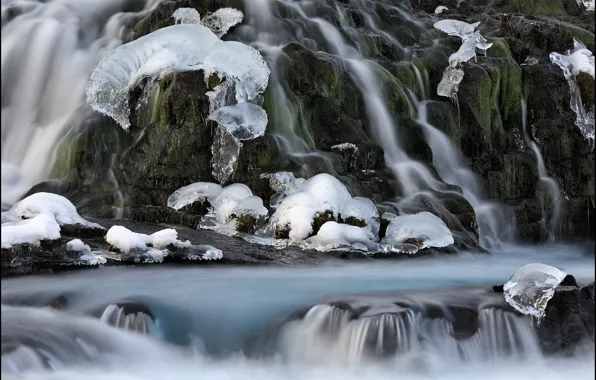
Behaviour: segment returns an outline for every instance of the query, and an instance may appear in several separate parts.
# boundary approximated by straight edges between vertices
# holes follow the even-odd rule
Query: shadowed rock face
[[[523,143],[521,101],[527,99],[527,130],[542,152],[548,172],[562,188],[562,215],[555,230],[560,241],[594,240],[595,215],[593,151],[574,124],[568,86],[560,70],[549,61],[548,53],[568,50],[576,37],[594,51],[594,13],[584,11],[574,0],[498,1],[459,1],[418,0],[407,3],[388,0],[367,11],[386,36],[369,30],[355,2],[318,2],[316,9],[336,27],[340,23],[334,7],[341,7],[350,29],[345,38],[368,40],[364,54],[385,70],[380,82],[406,153],[432,167],[432,154],[404,94],[418,87],[416,75],[402,60],[408,57],[391,43],[390,36],[411,47],[414,65],[428,78],[425,88],[432,102],[428,105],[429,121],[449,136],[492,197],[514,208],[520,240],[528,242],[544,241],[548,235],[542,220],[551,210],[541,202],[541,189],[537,188],[538,175],[535,154]],[[125,216],[144,221],[171,221],[158,207],[164,206],[168,195],[177,188],[198,181],[212,181],[210,159],[214,124],[205,121],[208,112],[204,74],[200,71],[168,75],[160,81],[156,106],[135,119],[130,133],[125,133],[110,119],[93,114],[59,147],[52,177],[67,179],[67,183],[40,185],[35,189],[65,193],[84,214],[102,217],[114,216],[113,204],[127,209]],[[295,108],[289,111],[311,149],[321,154],[300,157],[289,155],[279,146],[278,127],[289,120],[276,120],[276,107],[280,106],[271,85],[264,95],[270,122],[267,135],[244,143],[233,181],[246,184],[266,202],[272,193],[261,173],[285,170],[305,176],[328,171],[338,176],[354,195],[369,197],[378,203],[399,197],[400,185],[385,164],[382,150],[373,138],[360,89],[336,54],[310,50],[307,43],[292,42],[283,47],[279,67]],[[458,92],[458,107],[435,93],[449,55],[458,47],[458,40],[430,29],[438,17],[482,23],[479,30],[494,44],[485,56],[464,65],[465,75]],[[164,2],[135,26],[136,38],[173,23],[172,12],[179,7],[195,7],[201,15],[227,5],[243,10],[241,0],[172,0]],[[462,213],[455,212],[451,227],[461,237],[459,247],[475,246],[475,216],[466,200],[442,200]],[[583,77],[579,82],[587,105],[593,104],[593,79]],[[416,26],[396,12],[394,6],[406,11],[424,25]],[[359,151],[339,151],[332,146],[346,142],[354,143]],[[278,1],[279,17],[290,17],[291,11]],[[327,49],[314,30],[309,30],[319,49]],[[438,5],[445,5],[450,9],[437,16],[433,12]],[[134,106],[139,94],[132,93],[133,116],[139,116]],[[233,29],[223,39],[241,39]],[[195,224],[191,217],[182,221],[183,225]],[[106,173],[111,169],[119,186]]]

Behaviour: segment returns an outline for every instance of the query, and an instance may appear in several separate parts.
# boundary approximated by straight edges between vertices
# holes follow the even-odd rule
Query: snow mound
[[[284,198],[271,218],[270,224],[273,231],[284,230],[288,230],[290,239],[295,241],[305,239],[313,232],[312,225],[314,219],[318,216],[326,212],[331,212],[334,217],[338,217],[343,206],[352,198],[349,192],[341,182],[331,175],[325,173],[321,173],[312,177],[299,185],[298,191]],[[291,187],[284,192],[292,192]]]
[[[198,182],[187,186],[182,187],[171,194],[167,201],[168,207],[178,210],[195,202],[201,202],[208,201],[211,203],[214,198],[223,190],[222,186],[218,184],[205,182]]]
[[[337,223],[332,221],[328,221],[322,225],[320,229],[316,235],[305,240],[310,247],[319,251],[326,251],[343,246],[351,246],[358,245],[364,251],[375,250],[379,247],[374,241],[376,237],[370,230],[350,225]]]
[[[424,211],[416,214],[395,216],[391,221],[387,228],[386,235],[382,242],[392,245],[403,243],[407,243],[412,240],[417,241],[420,249],[432,247],[445,247],[454,244],[454,239],[449,229],[441,219],[429,212]]]
[[[563,280],[567,274],[564,270],[540,263],[533,263],[524,266],[517,270],[504,286],[504,297],[508,304],[521,313],[535,317],[538,322],[545,316],[545,309],[549,300],[553,297],[556,288]]]
[[[89,228],[100,229],[105,229],[98,224],[90,222],[82,218],[78,213],[75,206],[66,198],[56,194],[40,192],[41,193],[35,193],[23,199],[13,206],[10,210],[6,211],[7,216],[3,215],[3,220],[12,218],[13,220],[20,219],[28,219],[43,214],[51,215],[59,225],[74,224],[78,224],[83,225]]]
[[[106,234],[105,239],[108,243],[119,250],[123,253],[128,253],[134,249],[138,249],[144,251],[148,249],[146,242],[148,240],[141,235],[143,234],[138,234],[131,231],[125,227],[116,225],[111,227]]]
[[[178,240],[178,232],[174,229],[170,228],[168,229],[160,230],[145,238],[146,243],[157,249],[164,249],[171,245],[175,246],[179,248],[183,248],[190,247],[191,245],[190,241],[182,241]]]
[[[67,241],[66,248],[68,250],[75,251],[85,253],[91,253],[91,249],[88,245],[84,243],[79,239],[75,239],[68,242]]]
[[[41,240],[54,240],[60,238],[60,227],[54,218],[52,214],[44,213],[40,213],[29,219],[3,224],[1,228],[1,248],[10,248],[16,244],[22,244],[26,243],[39,246]]]

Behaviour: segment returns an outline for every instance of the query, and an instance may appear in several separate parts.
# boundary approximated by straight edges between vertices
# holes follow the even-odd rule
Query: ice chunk
[[[595,9],[595,0],[576,0],[578,5],[583,5],[586,9],[588,11],[594,11]]]
[[[472,34],[476,28],[480,25],[480,22],[469,24],[465,22],[457,20],[446,19],[438,21],[434,24],[434,28],[438,29],[442,31],[451,36],[455,36],[459,37],[463,39],[464,36]]]
[[[236,9],[232,8],[221,8],[216,11],[208,15],[200,22],[205,26],[211,29],[215,35],[216,35],[220,38],[227,33],[230,28],[242,22],[244,16],[242,12]]]
[[[550,60],[555,64],[561,68],[570,88],[571,100],[571,108],[574,112],[576,116],[575,124],[580,130],[585,139],[593,144],[595,136],[595,120],[594,109],[586,110],[583,103],[580,90],[575,80],[575,76],[582,72],[589,74],[594,78],[594,70],[595,62],[594,57],[590,51],[578,40],[574,40],[574,49],[567,51],[567,55],[554,52],[550,54]]]
[[[416,214],[406,215],[401,215],[393,218],[387,228],[386,235],[383,241],[388,244],[393,245],[406,242],[413,240],[418,242],[420,249],[431,247],[445,247],[454,244],[454,239],[449,229],[441,219],[429,212],[424,211]]]
[[[263,202],[261,198],[253,195],[244,199],[238,203],[233,212],[236,216],[244,215],[248,215],[253,217],[257,219],[267,216],[268,210],[264,207]]]
[[[241,103],[234,105],[221,107],[213,112],[208,119],[215,121],[231,135],[238,140],[250,140],[264,135],[268,121],[267,114],[261,107],[251,103]]]
[[[179,8],[175,10],[172,16],[175,20],[175,24],[201,24],[200,15],[196,9],[192,8]]]
[[[521,313],[535,317],[538,322],[544,317],[546,307],[548,302],[553,296],[556,288],[563,280],[567,274],[564,270],[540,263],[533,263],[521,267],[509,280],[503,287],[505,300],[510,305]]]
[[[448,10],[449,9],[445,6],[439,6],[435,9],[434,13],[437,14],[441,14],[443,12]]]
[[[159,29],[136,40],[119,46],[104,57],[93,72],[86,89],[87,101],[93,109],[111,117],[125,129],[129,129],[129,91],[144,77],[158,79],[171,72],[203,69],[210,72],[215,72],[229,80],[234,82],[238,103],[252,101],[266,88],[270,71],[259,52],[247,45],[233,41],[221,41],[209,28],[195,24],[179,24]]]
[[[75,239],[68,242],[67,241],[66,248],[68,250],[75,251],[85,253],[91,253],[91,249],[88,245],[84,243],[79,239]]]
[[[105,236],[105,240],[111,245],[119,250],[123,253],[127,253],[134,249],[138,249],[146,252],[148,248],[146,244],[147,240],[146,235],[137,234],[122,226],[115,225],[110,228]]]
[[[269,185],[276,193],[270,198],[270,206],[273,208],[277,208],[278,206],[285,197],[300,192],[306,180],[302,178],[296,178],[291,172],[279,172],[272,174],[262,174],[261,178],[269,178]]]
[[[458,86],[463,79],[464,75],[464,71],[460,69],[450,66],[448,66],[444,71],[442,79],[437,88],[437,95],[452,98],[457,94],[458,90]]]
[[[313,248],[320,251],[325,251],[344,245],[354,245],[359,244],[361,248],[358,250],[363,250],[367,251],[377,249],[377,244],[373,242],[376,238],[371,231],[367,229],[345,224],[341,224],[331,221],[329,221],[323,224],[316,235],[307,239],[306,242],[311,246],[308,248]],[[366,249],[361,249],[363,245]]]
[[[82,218],[78,213],[75,206],[66,198],[56,194],[40,192],[31,195],[23,199],[16,204],[6,213],[17,219],[25,219],[32,218],[41,214],[48,214],[53,216],[59,225],[72,224],[80,224],[90,228],[105,229],[97,223],[90,222]]]
[[[178,210],[195,202],[201,202],[208,201],[211,203],[214,198],[223,190],[222,186],[218,184],[206,182],[198,182],[185,186],[177,190],[168,198],[167,203],[168,207]]]
[[[222,259],[223,257],[223,252],[219,249],[209,245],[202,245],[196,247],[203,249],[205,251],[202,255],[202,259],[205,260],[215,260]]]
[[[22,244],[26,243],[34,245],[39,245],[41,240],[54,240],[60,238],[60,227],[54,218],[52,214],[44,213],[39,213],[29,219],[5,224],[1,226],[1,248],[10,248],[16,244]]]
[[[237,162],[242,144],[241,142],[236,139],[223,128],[216,128],[215,135],[211,149],[213,157],[211,161],[213,169],[212,173],[219,183],[225,183],[232,177],[237,167]]]
[[[252,192],[249,187],[243,184],[238,183],[236,184],[232,184],[224,188],[220,194],[214,199],[212,206],[212,211],[218,223],[227,223],[231,218],[231,216],[239,205],[242,200],[253,196]]]
[[[87,265],[101,265],[106,263],[108,261],[104,257],[100,255],[93,252],[86,252],[84,253],[79,258],[79,260],[85,261]]]

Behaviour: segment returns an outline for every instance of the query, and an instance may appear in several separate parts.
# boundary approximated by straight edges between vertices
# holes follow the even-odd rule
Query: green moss
[[[336,105],[341,105],[343,98],[343,89],[340,76],[341,75],[340,68],[336,65],[331,65],[330,69],[325,71],[323,76],[323,80],[325,93]]]
[[[508,4],[513,7],[519,12],[528,15],[557,15],[559,16],[568,14],[565,9],[561,0],[506,0],[505,4]]]
[[[501,75],[500,78],[500,113],[504,124],[509,126],[508,130],[514,125],[522,123],[521,106],[521,102],[523,98],[523,91],[522,87],[523,83],[521,66],[520,68],[513,59],[509,59],[501,61],[502,65],[499,67]]]
[[[258,160],[258,164],[260,168],[266,168],[270,166],[271,164],[271,156],[269,152],[267,151],[261,151],[259,154]]]
[[[232,218],[236,220],[236,230],[240,232],[248,233],[252,233],[251,234],[255,232],[256,225],[256,221],[257,221],[255,217],[250,215],[239,215],[241,216],[232,215]]]
[[[366,227],[367,225],[366,221],[353,217],[349,217],[344,219],[342,218],[340,218],[340,222],[346,224],[359,227]]]
[[[112,183],[105,182],[101,184],[101,188],[103,192],[109,193],[114,192],[117,190]]]
[[[494,44],[487,50],[487,56],[494,57],[511,57],[511,53],[507,43],[503,38],[488,37],[487,40]]]
[[[566,22],[558,21],[561,26],[565,28],[566,32],[570,34],[572,37],[577,39],[583,43],[587,47],[594,47],[595,41],[595,34],[589,31],[572,24]]]
[[[321,214],[318,214],[315,218],[312,225],[313,230],[312,235],[316,235],[320,229],[323,224],[329,221],[336,221],[336,219],[333,214],[332,211],[328,210]]]

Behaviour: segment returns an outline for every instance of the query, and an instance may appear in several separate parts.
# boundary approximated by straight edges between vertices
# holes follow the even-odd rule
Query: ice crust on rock
[[[26,243],[39,246],[41,240],[54,240],[60,238],[60,226],[56,221],[52,214],[44,213],[36,215],[29,219],[5,223],[1,225],[1,248],[11,248],[13,245]]]
[[[292,172],[278,172],[271,174],[262,174],[260,178],[268,178],[271,189],[277,192],[270,198],[270,206],[275,209],[286,197],[301,191],[306,180],[302,178],[296,178]]]
[[[379,215],[376,206],[370,199],[361,197],[353,197],[346,202],[341,209],[341,218],[345,221],[349,218],[353,218],[365,222],[368,229],[376,236],[378,233],[380,225]]]
[[[67,250],[75,251],[85,253],[91,253],[91,248],[86,244],[79,239],[74,239],[68,242],[67,242],[66,246]]]
[[[161,230],[151,235],[136,233],[130,230],[125,227],[116,225],[111,227],[106,234],[105,238],[108,243],[119,250],[123,253],[128,253],[135,249],[145,252],[149,250],[149,245],[156,250],[164,249],[171,245],[182,248],[186,248],[191,246],[190,241],[181,241],[177,239],[178,232],[174,229],[167,229]]]
[[[172,16],[174,19],[176,24],[201,24],[200,14],[196,9],[192,8],[179,8],[174,11]]]
[[[75,206],[66,198],[56,194],[40,192],[31,195],[18,202],[9,210],[3,213],[2,220],[9,220],[28,219],[43,214],[51,215],[59,225],[72,224],[79,224],[90,228],[105,229],[97,223],[90,222],[81,217],[78,213]]]
[[[416,214],[400,215],[393,218],[387,228],[386,235],[383,242],[390,245],[400,244],[412,239],[421,241],[420,249],[435,247],[439,248],[448,246],[454,244],[454,238],[449,229],[441,219],[429,212],[424,211]]]
[[[92,252],[91,248],[86,244],[79,239],[75,239],[67,242],[66,247],[67,250],[83,253],[78,259],[84,262],[88,265],[99,265],[104,264],[108,261],[104,257],[95,252]]]
[[[240,141],[253,139],[264,135],[268,121],[267,114],[263,108],[251,103],[241,103],[239,104],[220,107],[211,114],[208,119],[217,122],[219,126],[236,139]]]
[[[215,35],[216,35],[220,38],[227,33],[230,28],[242,22],[244,16],[242,12],[236,9],[232,8],[220,8],[214,12],[206,15],[202,21],[201,19],[201,24],[211,29]]]
[[[586,9],[588,11],[594,11],[595,9],[595,0],[576,0],[578,5],[583,5]]]
[[[553,296],[556,288],[563,280],[567,274],[564,270],[544,264],[538,263],[532,263],[524,266],[517,270],[504,285],[503,289],[506,302],[519,312],[536,318],[538,322],[544,317],[546,307],[548,302]]]
[[[437,89],[437,95],[454,98],[456,96],[459,84],[463,80],[464,72],[459,67],[461,63],[466,62],[472,59],[476,59],[476,51],[478,50],[485,54],[486,52],[493,44],[488,42],[479,32],[474,30],[480,25],[480,22],[469,24],[463,21],[447,19],[448,20],[441,20],[435,23],[434,27],[446,33],[451,36],[455,36],[462,39],[462,44],[458,50],[449,57],[449,65],[445,70],[441,81]]]
[[[202,202],[207,201],[211,203],[216,196],[223,190],[222,186],[218,184],[206,182],[198,182],[185,186],[177,190],[171,194],[167,201],[167,206],[179,211],[182,208],[195,202]]]
[[[595,76],[595,58],[589,49],[587,49],[584,44],[574,38],[574,45],[573,49],[568,51],[564,54],[554,52],[550,54],[550,60],[561,69],[569,85],[570,89],[571,100],[570,105],[576,116],[575,124],[580,130],[583,136],[592,144],[594,143],[595,133],[595,119],[594,110],[586,110],[582,101],[580,89],[575,80],[575,76],[582,72],[588,74],[594,78]]]
[[[440,14],[445,11],[450,10],[445,6],[439,6],[435,9],[434,13],[436,14]]]
[[[379,246],[373,241],[377,239],[370,230],[363,228],[345,224],[341,224],[332,221],[328,221],[322,225],[320,229],[316,235],[305,240],[306,248],[311,248],[320,251],[327,251],[338,247],[347,246],[352,249],[356,245],[361,248],[357,250],[371,251],[376,250]]]

